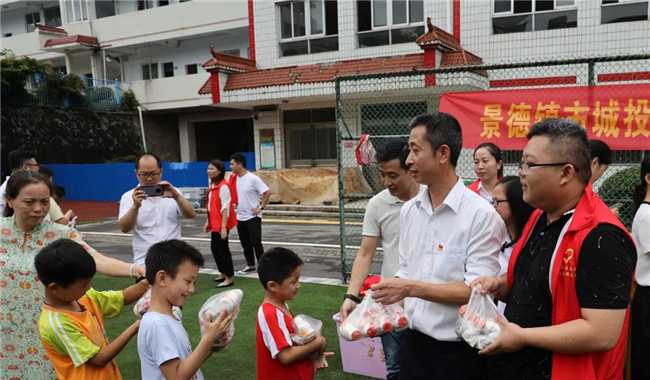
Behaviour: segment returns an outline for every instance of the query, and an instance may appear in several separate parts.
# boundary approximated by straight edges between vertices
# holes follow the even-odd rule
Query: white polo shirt
[[[460,178],[440,206],[432,210],[428,191],[423,192],[403,206],[401,212],[401,231],[399,245],[399,259],[400,269],[395,276],[428,283],[445,284],[457,282],[468,283],[481,276],[496,276],[500,268],[498,258],[502,244],[506,237],[506,226],[493,207],[477,194],[465,187]],[[459,341],[455,331],[455,326],[459,305],[440,304],[410,297],[405,299],[405,308],[410,318],[410,327],[440,341]]]
[[[136,224],[133,230],[133,242],[132,242],[134,257],[133,261],[135,264],[144,265],[146,254],[150,246],[164,240],[177,239],[181,239],[181,225],[182,215],[177,203],[173,198],[152,197],[148,197],[142,200],[142,204],[138,211]],[[131,189],[122,195],[120,203],[119,215],[118,219],[123,217],[129,210],[133,204],[132,192],[135,190]]]
[[[370,199],[365,211],[362,232],[362,236],[379,237],[383,251],[383,261],[381,271],[381,278],[393,278],[399,269],[399,246],[400,224],[400,211],[405,202],[399,198],[390,194],[387,188]],[[428,188],[420,184],[419,194]]]

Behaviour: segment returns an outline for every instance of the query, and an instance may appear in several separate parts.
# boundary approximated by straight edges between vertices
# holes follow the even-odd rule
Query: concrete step
[[[292,218],[328,219],[332,219],[339,220],[339,215],[338,210],[335,212],[304,211],[290,210],[280,210],[264,209],[264,217]],[[346,213],[346,219],[351,220],[363,220],[363,214],[357,213]]]

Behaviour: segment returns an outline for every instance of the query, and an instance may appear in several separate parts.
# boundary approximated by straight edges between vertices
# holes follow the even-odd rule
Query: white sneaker
[[[238,272],[243,273],[249,273],[257,271],[255,267],[247,266]]]

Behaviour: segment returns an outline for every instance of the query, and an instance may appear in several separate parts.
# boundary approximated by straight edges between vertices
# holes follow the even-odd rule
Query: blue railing
[[[36,74],[27,81],[26,88],[28,93],[25,100],[25,104],[57,107],[62,108],[71,108],[88,109],[100,111],[119,111],[122,107],[122,92],[131,85],[129,82],[123,82],[116,80],[110,80],[61,75],[62,79],[69,79],[66,81],[62,81],[55,86],[46,82],[40,74]],[[76,91],[70,91],[71,86],[78,90]]]

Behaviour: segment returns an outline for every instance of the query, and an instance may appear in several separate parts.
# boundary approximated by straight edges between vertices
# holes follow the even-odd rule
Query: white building
[[[274,151],[273,156],[263,158],[267,166],[294,167],[336,164],[335,76],[350,74],[409,70],[450,66],[482,62],[487,64],[530,60],[548,60],[650,52],[650,28],[648,0],[438,0],[300,0],[288,1],[252,0],[251,46],[257,70],[244,68],[219,57],[211,59],[203,66],[214,75],[199,91],[203,94],[211,94],[215,106],[254,110],[254,135],[257,166],[260,167],[260,146],[266,155]],[[371,88],[369,83],[358,83],[358,92],[374,100],[346,116],[347,126],[359,131],[361,124],[377,122],[368,114],[404,119],[414,115],[394,115],[397,108],[384,99],[399,97],[401,103],[411,102],[411,113],[437,109],[438,96],[443,92],[526,86],[542,75],[558,85],[587,85],[588,76],[564,75],[565,68],[544,70],[520,69],[513,80],[513,70],[503,77],[497,73],[488,77],[474,74],[452,79],[441,74],[432,80],[424,75],[392,85],[382,84],[383,91]],[[619,65],[595,74],[626,73],[625,65]],[[614,77],[618,82],[628,79],[624,74]],[[427,28],[427,16],[436,27]],[[357,125],[350,125],[350,120],[358,120]],[[650,70],[646,59],[646,72]]]
[[[123,90],[131,88],[142,107],[149,151],[157,152],[166,159],[205,160],[229,155],[235,151],[252,151],[252,125],[251,112],[210,107],[211,99],[198,94],[197,89],[211,76],[201,68],[210,45],[217,51],[235,56],[249,57],[248,12],[246,1],[128,0],[69,0],[49,1],[1,0],[1,15],[2,49],[12,50],[15,55],[31,57],[43,62],[50,61],[64,73],[73,73],[83,77],[124,81]],[[187,126],[190,122],[193,126],[190,135]]]

